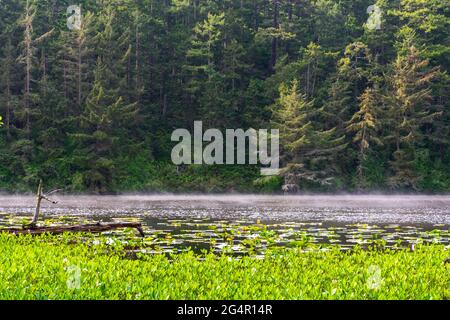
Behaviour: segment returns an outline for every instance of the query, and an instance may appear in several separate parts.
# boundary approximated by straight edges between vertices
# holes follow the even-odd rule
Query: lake
[[[142,221],[147,236],[140,249],[150,253],[169,252],[178,252],[192,248],[196,250],[206,249],[218,252],[231,252],[242,255],[250,250],[262,253],[270,246],[280,247],[301,245],[302,241],[312,242],[319,245],[338,244],[345,250],[357,245],[366,246],[382,239],[390,248],[397,245],[408,246],[416,242],[450,244],[450,196],[424,196],[340,195],[332,196],[318,195],[296,196],[216,195],[125,195],[121,196],[53,196],[59,204],[43,203],[41,223],[53,224],[124,221]],[[30,220],[34,211],[35,201],[33,196],[5,196],[0,196],[0,226],[5,227],[19,226],[26,220]],[[134,236],[131,230],[125,233],[112,232],[106,235],[126,241]]]

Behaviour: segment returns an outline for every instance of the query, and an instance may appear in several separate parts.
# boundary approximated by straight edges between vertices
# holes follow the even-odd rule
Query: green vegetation
[[[449,254],[441,245],[418,246],[415,251],[378,248],[366,251],[356,248],[350,252],[343,252],[338,249],[305,251],[298,249],[286,249],[268,252],[264,258],[246,257],[237,259],[224,255],[205,254],[198,256],[192,253],[185,253],[171,256],[138,254],[130,255],[123,251],[127,248],[118,241],[114,244],[103,239],[87,240],[82,244],[72,237],[57,238],[49,237],[18,237],[1,234],[0,239],[0,294],[0,299],[218,299],[433,299],[450,299],[450,272],[444,261]]]
[[[103,193],[117,191],[244,191],[279,192],[281,184],[298,184],[300,190],[349,191],[383,190],[448,192],[450,187],[450,108],[448,96],[450,83],[449,0],[357,0],[347,1],[325,0],[217,0],[207,1],[191,0],[112,0],[108,1],[80,0],[82,19],[79,30],[69,30],[67,24],[69,1],[37,0],[3,0],[0,4],[0,124],[0,190],[23,191],[34,189],[41,178],[48,187],[63,187],[70,191],[89,191]],[[171,134],[175,128],[191,129],[195,120],[202,120],[207,128],[279,128],[281,132],[283,175],[278,179],[261,179],[254,167],[226,168],[178,168],[170,162]],[[379,7],[368,15],[368,8],[375,3]]]

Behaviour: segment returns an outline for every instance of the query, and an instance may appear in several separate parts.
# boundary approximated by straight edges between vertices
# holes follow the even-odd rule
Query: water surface
[[[140,221],[144,224],[148,242],[153,249],[165,251],[182,250],[188,247],[212,249],[218,251],[231,250],[235,252],[244,252],[252,246],[262,250],[270,245],[287,246],[298,243],[299,239],[303,239],[320,244],[338,244],[345,248],[349,248],[357,244],[366,245],[382,239],[390,246],[400,243],[407,244],[418,242],[429,242],[450,245],[450,196],[273,196],[231,195],[216,196],[198,195],[127,195],[125,196],[53,196],[59,204],[44,203],[42,210],[42,223],[52,224],[100,221]],[[30,196],[0,196],[0,226],[17,226],[31,217],[34,211],[35,199]]]

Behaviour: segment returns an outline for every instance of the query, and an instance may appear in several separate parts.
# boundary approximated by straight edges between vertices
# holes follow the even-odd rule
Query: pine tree
[[[416,157],[415,152],[421,145],[424,138],[423,125],[430,123],[440,114],[430,113],[431,91],[430,84],[437,74],[437,69],[433,68],[429,69],[429,61],[421,59],[419,51],[411,43],[408,39],[403,45],[402,49],[392,67],[393,68],[392,75],[389,76],[390,91],[386,97],[386,102],[389,107],[389,112],[390,124],[392,128],[392,133],[386,138],[394,144],[394,152],[391,167],[393,174],[389,181],[389,185],[393,188],[403,188],[408,187],[417,188],[417,184],[420,179],[420,175],[414,167]]]
[[[85,187],[97,192],[105,192],[114,188],[114,180],[117,170],[114,160],[132,150],[134,144],[129,136],[130,130],[137,121],[139,111],[136,102],[131,100],[130,89],[132,85],[129,79],[131,47],[130,32],[122,32],[118,23],[119,16],[115,13],[113,5],[108,4],[103,10],[101,16],[97,21],[99,30],[92,40],[96,43],[98,56],[94,71],[94,79],[89,93],[87,94],[80,120],[80,132],[70,135],[80,147],[76,154],[83,162],[82,179]]]
[[[331,87],[331,94],[326,104],[325,111],[328,115],[329,121],[326,121],[332,126],[336,126],[342,134],[345,130],[345,123],[349,121],[358,108],[358,97],[360,97],[367,85],[368,79],[370,75],[368,69],[373,66],[373,60],[370,51],[364,43],[356,42],[347,46],[344,53],[344,57],[339,60],[338,65],[338,69],[333,83]]]
[[[194,35],[191,41],[191,47],[188,51],[187,58],[193,62],[188,68],[196,74],[203,74],[207,76],[208,80],[210,80],[215,70],[214,59],[214,46],[220,41],[222,33],[221,28],[224,24],[224,13],[216,15],[208,12],[208,18],[194,27]]]
[[[395,33],[398,29],[398,18],[391,13],[399,8],[401,0],[378,0],[376,1],[371,1],[365,6],[364,11],[366,14],[364,21],[364,34],[361,40],[369,47],[374,57],[382,64],[386,64],[396,57],[396,52],[394,47],[395,37]],[[368,6],[370,5],[374,5],[378,8],[376,9],[372,7],[372,12],[367,12]],[[377,25],[379,22],[379,30]],[[372,23],[372,27],[368,26]]]
[[[275,123],[280,130],[280,138],[282,142],[283,149],[286,151],[285,158],[287,162],[295,160],[297,154],[306,150],[308,146],[312,145],[311,137],[312,137],[314,131],[312,127],[311,119],[313,111],[313,104],[311,101],[307,101],[305,96],[300,94],[298,86],[298,81],[294,80],[290,86],[283,84],[280,88],[280,96],[274,108],[274,113]]]
[[[323,125],[323,129],[328,129],[335,128],[337,136],[345,136],[345,142],[352,147],[353,143],[352,138],[348,133],[347,127],[352,118],[360,109],[360,103],[359,98],[363,93],[369,81],[371,68],[373,65],[373,60],[370,51],[364,43],[359,42],[355,42],[346,46],[343,57],[338,60],[337,71],[331,78],[332,82],[328,91],[327,96],[323,103],[323,111],[320,120]],[[350,176],[354,173],[355,155],[351,147],[350,150],[341,156],[339,160],[340,171],[346,176]]]
[[[358,165],[356,171],[358,179],[358,187],[363,187],[366,185],[364,168],[364,164],[367,159],[367,155],[371,150],[373,144],[382,145],[382,141],[379,137],[378,128],[379,124],[376,118],[378,112],[377,99],[375,90],[371,88],[367,88],[360,98],[360,110],[356,112],[348,124],[347,130],[353,137],[353,143],[357,144],[358,152]]]
[[[353,108],[352,87],[351,82],[343,78],[337,78],[331,85],[329,92],[329,96],[323,109],[324,118],[324,122],[325,126],[330,127],[334,127],[341,133],[345,133],[345,123],[350,119]]]
[[[5,122],[7,138],[10,139],[11,137],[11,130],[12,122],[11,120],[13,112],[13,103],[14,105],[12,94],[12,76],[14,61],[13,55],[14,55],[12,43],[9,37],[4,48],[3,53],[4,58],[0,60],[1,70],[4,70],[0,76],[0,88],[2,92],[2,99],[0,99],[4,108],[3,112],[5,116]]]
[[[450,21],[448,11],[450,4],[450,0],[430,0],[426,1],[420,0],[401,0],[400,5],[391,13],[399,18],[404,23],[406,27],[411,29],[418,35],[417,40],[419,44],[424,46],[422,55],[434,62],[441,65],[447,70],[450,66],[450,58],[449,60],[450,50],[448,44],[449,37]]]
[[[297,183],[302,180],[324,185],[328,185],[332,183],[336,170],[329,160],[336,156],[341,151],[346,147],[342,143],[344,137],[335,137],[335,129],[325,131],[321,131],[314,127],[312,120],[317,114],[313,102],[306,100],[306,96],[299,94],[298,81],[293,81],[291,86],[282,85],[280,89],[280,97],[274,107],[274,123],[276,127],[280,129],[280,141],[282,145],[283,161],[286,168],[284,171],[290,185],[294,181]]]
[[[450,89],[450,76],[445,72],[440,71],[437,76],[434,84],[433,85],[433,95],[434,99],[433,104],[431,107],[431,112],[441,115],[433,120],[431,128],[427,132],[426,138],[437,154],[439,161],[444,162],[450,157],[450,111],[450,101],[449,97]]]
[[[245,50],[243,46],[234,38],[230,43],[227,44],[224,51],[223,66],[223,70],[225,78],[229,81],[231,81],[231,87],[232,91],[236,90],[240,80],[242,80],[242,73],[250,68],[250,65],[244,62],[245,54]]]
[[[23,97],[23,112],[25,124],[25,130],[28,137],[30,135],[31,125],[31,119],[30,119],[32,111],[31,109],[33,100],[31,87],[33,72],[36,61],[36,54],[37,48],[35,46],[52,34],[53,29],[45,33],[38,37],[34,37],[33,27],[33,23],[36,13],[36,3],[32,0],[27,0],[23,17],[20,24],[24,30],[24,36],[21,45],[23,48],[22,53],[19,58],[19,61],[24,64],[25,68],[24,94]]]
[[[93,42],[88,36],[91,32],[93,16],[92,12],[87,12],[82,18],[80,28],[62,32],[62,37],[64,42],[60,53],[63,66],[64,93],[66,98],[69,102],[69,110],[73,110],[73,114],[79,114],[82,110],[82,106],[87,95],[86,91],[88,86],[89,76],[88,66],[93,64],[91,60]]]
[[[194,35],[191,41],[191,47],[186,54],[190,62],[186,68],[191,74],[188,84],[188,91],[192,94],[193,98],[201,107],[199,110],[203,120],[208,126],[221,127],[226,125],[227,112],[226,101],[223,93],[225,89],[224,77],[220,72],[215,54],[216,47],[222,40],[222,31],[225,21],[225,17],[224,13],[216,15],[209,12],[206,20],[197,24],[194,29]]]
[[[317,75],[320,61],[323,55],[320,45],[314,44],[315,43],[310,43],[305,51],[304,58],[307,62],[306,74],[305,79],[305,91],[308,97],[312,97],[314,96],[317,84]]]
[[[113,188],[114,168],[114,158],[118,156],[121,147],[127,147],[127,140],[126,129],[132,127],[137,113],[136,103],[128,104],[124,102],[123,98],[117,95],[117,90],[113,90],[106,87],[110,74],[107,70],[107,66],[99,59],[95,71],[95,78],[93,87],[86,100],[86,106],[81,119],[81,123],[82,133],[72,135],[81,147],[79,156],[84,159],[85,172],[83,174],[83,180],[86,186],[91,190],[98,192],[105,192]]]

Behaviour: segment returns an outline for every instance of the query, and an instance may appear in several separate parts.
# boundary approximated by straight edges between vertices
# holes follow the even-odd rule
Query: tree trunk
[[[6,113],[5,117],[7,136],[8,141],[11,137],[10,126],[11,126],[10,122],[12,121],[10,119],[11,115],[11,86],[10,79],[9,66],[7,66],[6,85]]]
[[[37,193],[37,197],[36,210],[31,223],[31,226],[35,226],[38,220],[40,212],[41,203],[43,198],[42,195],[43,191],[42,180],[41,180],[38,187]]]
[[[82,89],[82,42],[83,42],[80,35],[77,42],[78,42],[77,47],[78,47],[77,58],[77,103],[80,113],[81,111]]]
[[[272,47],[271,66],[271,67],[273,71],[275,67],[277,62],[277,57],[278,53],[277,51],[278,43],[278,39],[279,38],[275,37],[272,40]],[[278,17],[279,7],[278,9],[279,4],[278,1],[280,0],[273,0],[274,11],[273,15],[273,26],[276,30],[277,29],[279,28]]]

